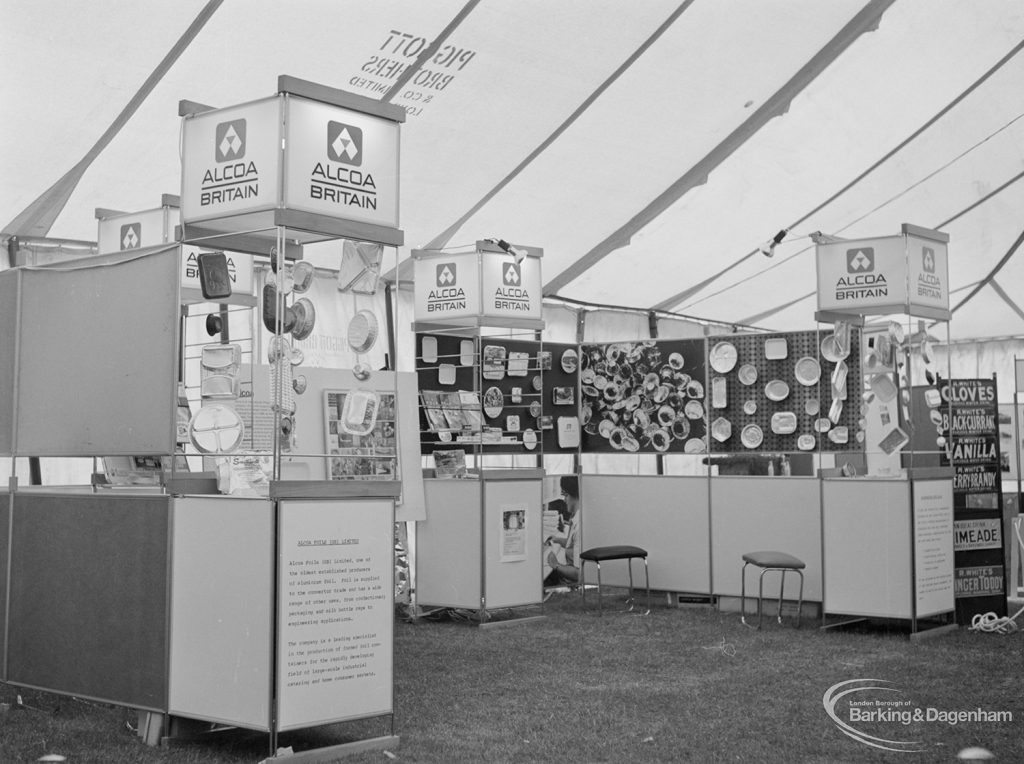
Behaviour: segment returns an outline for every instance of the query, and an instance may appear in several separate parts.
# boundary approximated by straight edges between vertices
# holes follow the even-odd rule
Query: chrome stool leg
[[[749,563],[745,562],[742,569],[741,578],[741,623],[748,626],[745,616],[745,577],[746,569]]]
[[[781,578],[777,614],[777,621],[781,626],[782,622],[782,607],[786,569],[781,569]]]
[[[650,585],[649,582],[649,570],[647,558],[645,555],[643,558],[645,569],[645,579],[647,602],[647,614],[650,614],[651,610]]]
[[[632,611],[635,606],[635,601],[633,581],[632,570],[632,558],[627,558],[627,564],[629,580],[629,595],[627,603],[627,610]]]
[[[798,601],[798,606],[796,618],[796,627],[799,629],[802,610],[802,597],[804,585],[804,576],[802,570],[796,570],[800,577],[800,585]]]

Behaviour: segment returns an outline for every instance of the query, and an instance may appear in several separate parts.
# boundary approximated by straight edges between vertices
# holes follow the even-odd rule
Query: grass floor
[[[818,621],[805,619],[801,629],[767,619],[761,632],[742,626],[738,615],[707,607],[655,607],[649,615],[583,609],[576,594],[555,594],[542,607],[521,609],[514,614],[545,618],[486,628],[448,613],[396,623],[393,733],[401,738],[397,748],[359,752],[343,759],[354,764],[366,762],[617,762],[739,761],[758,762],[953,762],[964,748],[982,746],[1002,761],[1024,762],[1024,631],[1007,635],[975,633],[965,628],[913,641],[902,627],[875,624],[820,630]],[[0,763],[32,762],[47,754],[61,754],[70,762],[201,764],[260,761],[270,756],[268,735],[243,731],[217,732],[197,742],[176,742],[161,748],[146,748],[132,729],[137,720],[131,710],[0,685],[0,703],[24,702],[0,713]],[[905,741],[917,741],[915,753],[883,751],[846,735],[824,710],[823,697],[834,684],[855,679],[869,679],[899,692],[865,692],[850,697],[907,701],[908,708],[944,712],[946,720],[851,722],[846,698],[836,706],[840,720],[899,749]],[[354,722],[281,735],[279,743],[297,751],[392,734],[391,718]],[[998,721],[949,721],[948,713],[980,710],[1005,713]],[[605,606],[622,608],[624,597],[606,595]]]

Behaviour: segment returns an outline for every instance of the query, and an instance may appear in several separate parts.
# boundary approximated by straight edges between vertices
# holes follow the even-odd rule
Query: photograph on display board
[[[663,453],[703,453],[707,452],[705,370],[705,346],[703,340],[643,340],[643,341],[581,345],[579,358],[580,398],[580,414],[582,425],[582,447],[584,452]]]
[[[544,479],[545,504],[542,515],[543,531],[543,586],[548,587],[575,586],[579,581],[578,541],[580,537],[582,516],[578,476],[574,475],[549,476]]]
[[[526,560],[528,555],[527,549],[528,537],[526,504],[501,505],[500,556],[501,562],[516,562]]]
[[[325,435],[328,458],[328,476],[330,480],[398,480],[399,474],[395,412],[395,394],[391,392],[378,393],[360,390],[350,391],[329,391],[324,391],[325,409]]]

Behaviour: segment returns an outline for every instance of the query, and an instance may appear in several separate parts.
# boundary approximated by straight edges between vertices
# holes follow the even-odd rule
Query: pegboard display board
[[[831,330],[753,335],[730,335],[711,337],[707,339],[708,411],[709,445],[712,453],[847,451],[863,450],[863,446],[857,437],[863,386],[860,371],[860,331],[852,328],[849,340],[849,352],[843,360],[835,355]],[[840,359],[846,364],[845,397],[835,422],[829,419],[834,396],[832,378]],[[828,359],[823,354],[823,341],[828,352]]]
[[[567,363],[564,369],[559,359],[566,350],[573,359],[577,353],[575,346],[543,345],[539,342],[498,337],[464,336],[442,333],[417,334],[417,372],[420,395],[421,454],[430,454],[437,448],[465,448],[467,452],[541,454],[547,451],[575,451],[576,445],[560,447],[556,430],[558,417],[569,417],[579,425],[576,398],[578,387],[577,363]],[[554,398],[555,389],[571,391],[571,395]]]
[[[584,452],[703,453],[707,451],[705,340],[651,340],[602,344],[585,344],[580,347],[580,416],[583,423],[582,448]]]
[[[544,453],[575,453],[580,446],[579,395],[579,348],[576,344],[544,343],[541,351],[542,407],[541,417],[532,426],[539,429],[543,436]],[[558,427],[560,418],[564,421],[561,434]],[[572,399],[568,402],[566,392],[572,390]]]

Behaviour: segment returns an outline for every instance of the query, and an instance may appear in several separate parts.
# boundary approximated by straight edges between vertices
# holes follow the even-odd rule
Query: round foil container
[[[368,310],[359,310],[350,322],[348,328],[348,343],[351,349],[357,353],[366,353],[375,345],[379,332],[379,324],[375,314]]]
[[[291,333],[296,340],[302,340],[307,338],[311,333],[314,327],[316,319],[316,313],[313,303],[307,298],[299,298],[291,308],[295,315],[295,325]]]
[[[315,274],[315,269],[313,265],[307,261],[298,261],[292,269],[293,289],[294,293],[304,293],[308,291],[312,285]]]

